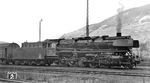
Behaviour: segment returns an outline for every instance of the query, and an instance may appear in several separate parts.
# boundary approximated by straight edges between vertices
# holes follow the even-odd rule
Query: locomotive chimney
[[[117,32],[116,35],[118,37],[122,36],[121,32]]]
[[[117,23],[116,32],[117,30],[116,36],[118,37],[122,36],[121,31],[122,25],[122,21],[121,16],[122,18],[122,12],[124,8],[123,3],[122,5],[121,1],[119,1],[119,6],[120,4],[121,8],[118,8],[117,13],[118,11],[117,19]]]

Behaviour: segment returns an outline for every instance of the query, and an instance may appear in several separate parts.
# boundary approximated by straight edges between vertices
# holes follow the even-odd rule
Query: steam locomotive
[[[139,46],[139,42],[138,40],[134,40],[129,36],[122,36],[120,32],[116,34],[118,35],[109,37],[110,36],[105,36],[81,37],[69,39],[48,39],[44,41],[40,42],[24,42],[21,47],[16,43],[8,43],[0,44],[0,62],[4,64],[26,65],[53,65],[53,64],[61,66],[67,66],[86,67],[112,67],[116,66],[119,67],[128,68],[132,69],[133,68],[138,64],[141,62],[138,60],[138,56],[135,56],[132,51],[132,48],[138,48]]]

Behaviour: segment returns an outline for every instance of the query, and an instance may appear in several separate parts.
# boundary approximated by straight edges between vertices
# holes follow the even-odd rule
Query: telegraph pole
[[[42,18],[39,22],[39,42],[41,42],[41,22],[43,21]]]
[[[89,37],[89,0],[87,0],[87,6],[86,17],[87,15],[86,20],[86,37]]]

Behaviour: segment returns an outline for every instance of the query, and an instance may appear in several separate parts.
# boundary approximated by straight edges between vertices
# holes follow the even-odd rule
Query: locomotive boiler
[[[117,33],[117,36],[111,36],[113,37],[105,36],[101,36],[103,37],[98,36],[90,37],[83,37],[71,39],[63,39],[59,41],[56,50],[57,50],[56,53],[61,60],[60,63],[69,66],[78,66],[95,67],[107,66],[109,67],[118,66],[126,68],[133,68],[137,64],[140,62],[136,59],[136,56],[133,56],[132,49],[133,48],[138,48],[139,46],[139,42],[138,40],[134,40],[129,36],[121,36],[121,33]]]

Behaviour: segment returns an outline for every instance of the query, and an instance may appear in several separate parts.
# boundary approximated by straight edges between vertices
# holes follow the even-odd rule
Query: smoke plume
[[[121,7],[117,9],[118,14],[117,17],[117,29],[116,27],[117,33],[121,33],[122,23],[122,17],[121,19],[122,15],[122,12],[124,8],[124,6],[121,2],[121,0],[119,2],[119,4]]]

